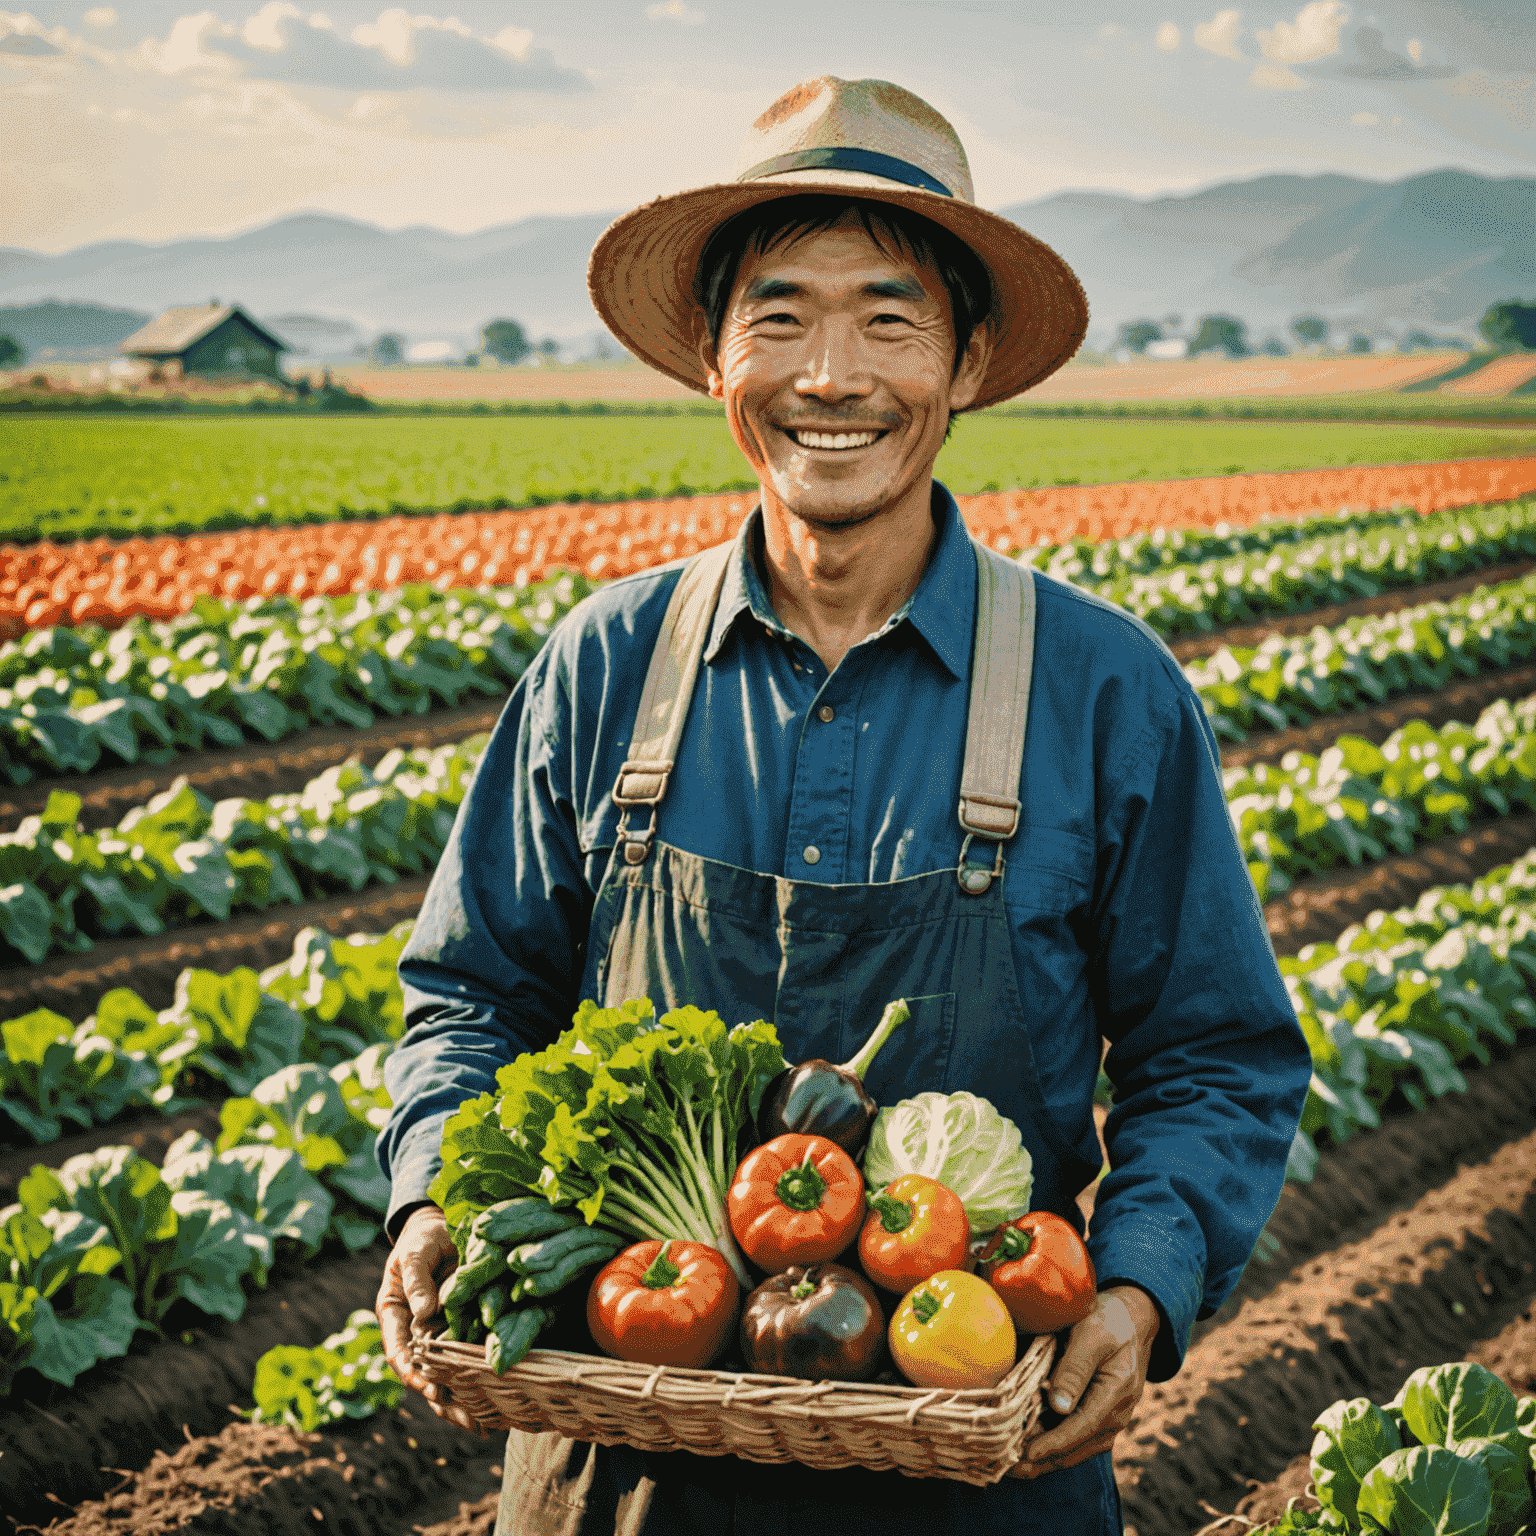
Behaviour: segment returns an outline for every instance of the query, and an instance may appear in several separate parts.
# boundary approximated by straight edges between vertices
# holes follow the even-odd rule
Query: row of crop
[[[1295,880],[1337,867],[1381,860],[1392,851],[1407,853],[1420,841],[1465,831],[1475,817],[1536,809],[1536,696],[1514,704],[1502,699],[1484,709],[1473,727],[1454,722],[1437,730],[1418,720],[1393,733],[1380,747],[1360,737],[1343,735],[1320,756],[1292,751],[1277,764],[1225,770],[1224,787],[1230,812],[1261,900],[1284,893]]]
[[[1316,627],[1302,638],[1272,634],[1257,648],[1227,647],[1183,669],[1202,698],[1218,737],[1241,742],[1254,730],[1281,730],[1316,718],[1368,707],[1409,692],[1440,690],[1460,679],[1511,666],[1536,656],[1536,575],[1479,589],[1448,602],[1425,603],[1386,614],[1352,618],[1332,628]]]
[[[265,600],[237,603],[202,598],[190,613],[164,625],[140,620],[115,632],[55,627],[0,646],[0,774],[23,784],[38,773],[87,772],[104,763],[126,763],[256,739],[274,742],[313,726],[367,727],[379,716],[407,716],[506,690],[522,673],[556,620],[592,589],[582,578],[559,577],[534,588],[441,594],[427,587],[398,590],[357,599]]]
[[[431,870],[448,837],[485,739],[482,735],[450,747],[389,752],[371,771],[355,759],[324,771],[299,793],[212,802],[181,780],[143,806],[133,808],[110,832],[86,832],[78,826],[79,796],[54,790],[42,814],[26,818],[14,832],[0,835],[0,938],[6,949],[35,963],[51,953],[88,950],[99,940],[129,933],[153,934],[199,916],[225,920],[235,911],[256,911]]]
[[[236,1321],[279,1257],[307,1260],[329,1242],[357,1251],[375,1240],[389,1193],[372,1148],[390,1108],[381,1065],[403,1025],[393,967],[409,925],[388,934],[334,941],[312,931],[300,936],[291,959],[263,974],[183,972],[174,1007],[157,1015],[125,988],[105,995],[95,1016],[77,1029],[43,1011],[4,1024],[4,1110],[14,1128],[41,1142],[55,1138],[64,1117],[81,1124],[122,1112],[121,1094],[103,1094],[96,1070],[107,1060],[111,1076],[143,1079],[139,1102],[168,1112],[187,1103],[179,1090],[215,1078],[241,1096],[223,1100],[216,1144],[190,1131],[173,1143],[160,1168],[123,1145],[72,1157],[55,1171],[38,1165],[19,1184],[20,1203],[0,1213],[0,1396],[25,1366],[65,1386],[96,1361],[123,1355],[137,1331],[159,1332],[177,1305]],[[339,1050],[372,1040],[352,1059],[337,1059]]]
[[[230,601],[201,597],[190,612],[164,624],[138,620],[114,632],[58,627],[0,646],[0,771],[18,784],[41,772],[88,772],[104,762],[133,762],[146,753],[190,751],[256,737],[275,742],[311,725],[369,726],[379,715],[399,716],[501,690],[517,679],[557,619],[592,589],[583,577],[559,577],[535,589],[497,588],[449,592],[414,587],[358,597]],[[1171,635],[1264,610],[1280,612],[1396,589],[1536,554],[1536,502],[1392,521],[1285,543],[1285,525],[1270,525],[1250,537],[1263,548],[1181,564],[1178,538],[1129,540],[1106,546],[1038,546],[1022,556],[1056,577],[1096,588]],[[1297,710],[1324,696],[1307,667],[1286,657],[1280,674],[1294,673]],[[1264,681],[1254,682],[1247,716],[1263,718]],[[1191,536],[1184,546],[1206,556],[1210,546]],[[1241,590],[1250,578],[1258,582],[1258,596]]]

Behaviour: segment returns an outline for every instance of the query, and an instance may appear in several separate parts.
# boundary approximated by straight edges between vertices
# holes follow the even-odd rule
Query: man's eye
[[[874,318],[876,322],[892,322],[900,324],[907,324],[907,316],[891,313],[877,314]]]
[[[761,316],[760,323],[797,323],[796,316],[787,312],[777,312]]]

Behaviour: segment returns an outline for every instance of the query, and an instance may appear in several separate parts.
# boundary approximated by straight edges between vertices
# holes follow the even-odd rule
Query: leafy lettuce
[[[314,1349],[282,1345],[266,1351],[256,1366],[253,1387],[255,1406],[248,1414],[255,1423],[284,1423],[307,1433],[341,1418],[364,1418],[383,1408],[395,1407],[405,1390],[384,1359],[380,1327],[373,1313],[361,1309],[350,1316],[345,1328]]]

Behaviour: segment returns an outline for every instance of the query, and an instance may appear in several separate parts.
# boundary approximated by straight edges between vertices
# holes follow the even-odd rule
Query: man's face
[[[861,523],[927,483],[951,414],[974,399],[987,363],[986,328],[979,328],[957,373],[949,297],[937,271],[874,242],[851,212],[830,229],[742,259],[715,351],[706,336],[700,346],[713,398],[724,401],[733,437],[764,485],[791,514],[824,529]]]

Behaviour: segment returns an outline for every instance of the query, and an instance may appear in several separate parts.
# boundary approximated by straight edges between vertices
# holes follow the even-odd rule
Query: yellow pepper
[[[1016,1336],[1013,1320],[997,1292],[978,1276],[959,1270],[941,1270],[914,1288],[901,1300],[888,1328],[888,1343],[893,1362],[913,1385],[961,1389],[991,1387],[1001,1380],[1015,1364]]]

